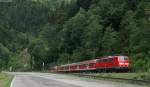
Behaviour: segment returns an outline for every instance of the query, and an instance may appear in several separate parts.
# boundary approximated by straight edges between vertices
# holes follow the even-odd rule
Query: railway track
[[[119,78],[107,77],[97,76],[95,72],[95,74],[91,73],[93,74],[83,73],[72,73],[72,75],[73,75],[81,77],[85,77],[97,79],[103,80],[101,79],[106,80],[116,81],[123,82],[128,82],[134,84],[146,85],[150,85],[150,80],[141,80],[131,79],[123,78]]]

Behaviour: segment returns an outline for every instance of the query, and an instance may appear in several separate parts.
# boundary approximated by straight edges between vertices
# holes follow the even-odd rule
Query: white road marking
[[[16,76],[15,75],[11,83],[10,87],[13,87],[13,85],[15,81]]]

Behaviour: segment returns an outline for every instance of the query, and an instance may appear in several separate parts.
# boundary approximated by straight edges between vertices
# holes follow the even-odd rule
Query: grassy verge
[[[117,82],[125,83],[136,84],[143,85],[145,87],[150,87],[149,85],[150,83],[137,82],[133,80],[148,80],[146,81],[150,80],[150,76],[149,73],[97,73],[99,74],[95,74],[95,78],[93,79],[99,79],[112,81]],[[119,78],[123,79],[121,78],[126,79],[134,79],[132,80],[127,80],[113,79],[109,79],[111,78]]]
[[[10,87],[10,84],[13,78],[14,77],[6,74],[0,73],[0,87]]]
[[[119,78],[131,79],[142,80],[150,80],[150,75],[147,73],[100,73],[102,74],[98,74],[95,76],[102,77],[106,77]]]
[[[150,87],[149,84],[149,83],[138,82],[130,80],[127,80],[113,79],[110,78],[119,78],[128,79],[143,80],[150,80],[149,75],[149,73],[96,73],[98,74],[94,73],[93,73],[89,74],[92,75],[93,74],[94,76],[95,77],[91,76],[86,76],[82,78],[90,78],[98,80],[104,80],[116,82],[123,83],[136,84],[141,85],[145,87]],[[69,73],[71,74],[67,73],[67,75],[70,75],[82,77],[83,76],[81,76],[78,74],[73,74]]]

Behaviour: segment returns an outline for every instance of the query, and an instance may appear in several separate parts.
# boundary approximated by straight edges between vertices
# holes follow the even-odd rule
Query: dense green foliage
[[[24,0],[14,0],[11,2],[7,2],[0,3],[0,69],[3,70],[10,69],[17,70],[30,70],[32,69],[37,70],[41,70],[44,62],[46,67],[51,66],[58,64],[63,64],[75,62],[84,60],[93,59],[97,56],[105,55],[124,54],[130,56],[132,61],[132,65],[135,70],[140,70],[147,71],[150,67],[150,28],[149,30],[150,24],[148,18],[147,12],[144,10],[148,8],[145,3],[150,3],[143,0],[87,0]]]

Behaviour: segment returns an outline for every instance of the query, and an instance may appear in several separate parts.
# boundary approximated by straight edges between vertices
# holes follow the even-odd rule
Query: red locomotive
[[[73,72],[88,71],[94,71],[109,70],[129,70],[129,60],[128,56],[101,56],[103,57],[98,57],[95,59],[86,61],[80,62],[69,64],[58,66],[57,66],[50,68],[52,71],[61,72]]]

